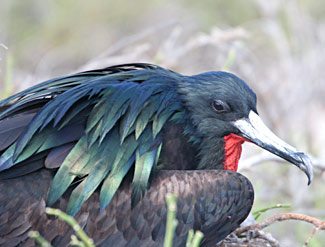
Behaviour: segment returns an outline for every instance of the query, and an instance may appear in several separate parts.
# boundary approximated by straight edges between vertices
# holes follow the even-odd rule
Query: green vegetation
[[[266,207],[256,210],[253,212],[252,213],[256,221],[262,214],[263,213],[264,213],[272,209],[281,208],[289,208],[292,206],[289,204],[275,204],[277,205],[273,205]]]
[[[71,246],[88,247],[93,247],[95,246],[93,240],[87,236],[87,235],[82,229],[75,219],[71,216],[65,213],[58,209],[50,208],[46,208],[46,212],[48,215],[52,215],[57,217],[71,226],[74,231],[76,235],[72,235],[70,244]],[[36,242],[42,247],[49,247],[53,246],[36,231],[30,231],[29,234],[30,237],[35,239]]]
[[[172,247],[173,245],[173,241],[176,229],[178,222],[176,218],[177,206],[177,197],[171,194],[166,196],[167,209],[168,211],[167,215],[166,230],[164,242],[164,247]],[[199,231],[194,232],[194,231],[195,230],[191,229],[188,234],[187,242],[186,243],[186,247],[199,247],[201,241],[203,237],[203,233]]]

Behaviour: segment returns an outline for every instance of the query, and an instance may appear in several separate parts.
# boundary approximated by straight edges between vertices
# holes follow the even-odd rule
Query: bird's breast
[[[184,134],[184,126],[181,124],[169,121],[164,127],[162,131],[163,143],[161,152],[159,160],[159,164],[161,167],[161,169],[168,170],[196,170],[199,163],[198,153],[199,151],[199,146],[189,141],[189,137]]]

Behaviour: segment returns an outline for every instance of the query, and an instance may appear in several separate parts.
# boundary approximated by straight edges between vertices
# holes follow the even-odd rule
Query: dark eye
[[[216,100],[212,102],[212,106],[215,111],[219,113],[224,113],[230,111],[230,109],[228,105],[228,104],[221,100]]]

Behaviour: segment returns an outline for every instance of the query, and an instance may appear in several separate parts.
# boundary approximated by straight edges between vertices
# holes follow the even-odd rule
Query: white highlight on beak
[[[270,130],[266,126],[258,115],[254,112],[250,111],[248,118],[243,118],[231,123],[242,133],[240,135],[250,141],[265,149],[294,164],[298,167],[305,172],[308,178],[308,183],[309,185],[313,178],[313,168],[312,163],[309,157],[304,153],[291,146],[282,140],[278,137]]]
[[[240,119],[234,122],[233,121],[233,125],[237,127],[242,133],[245,138],[254,142],[259,145],[264,146],[263,144],[267,145],[272,146],[278,150],[284,152],[291,152],[298,153],[299,151],[282,140],[278,137],[266,126],[258,115],[254,111],[250,111],[248,118],[244,119]]]

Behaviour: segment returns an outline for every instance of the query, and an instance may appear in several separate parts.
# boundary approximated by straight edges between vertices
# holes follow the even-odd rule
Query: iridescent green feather
[[[74,147],[65,159],[60,168],[54,177],[49,193],[47,200],[47,204],[51,205],[55,203],[63,194],[66,190],[72,183],[76,176],[75,174],[71,172],[75,166],[79,165],[80,166],[84,166],[88,163],[89,155],[87,148],[87,140],[86,136],[83,136]]]
[[[123,179],[133,164],[134,162],[134,158],[133,155],[125,165],[124,167],[116,167],[116,169],[112,170],[106,178],[103,183],[101,187],[100,194],[100,208],[103,209],[107,206],[115,194],[119,187]]]
[[[148,123],[152,122],[154,113],[156,112],[160,104],[161,100],[164,97],[160,94],[159,94],[152,96],[149,101],[148,101],[144,104],[143,109],[137,118],[136,121],[135,126],[136,124],[135,131],[135,137],[137,140],[145,129],[148,124]]]
[[[134,96],[132,97],[132,101],[130,102],[130,106],[128,111],[126,115],[124,116],[124,120],[121,127],[122,128],[121,139],[120,141],[122,144],[130,129],[133,125],[137,117],[140,113],[141,112],[146,101],[151,97],[153,92],[154,92],[154,87],[150,86],[143,87],[140,85],[138,90],[136,91]]]
[[[117,131],[115,127],[111,132],[105,139],[100,146],[95,155],[94,152],[92,156],[88,162],[93,162],[100,161],[100,163],[94,166],[89,173],[87,177],[85,186],[84,193],[88,193],[89,191],[93,190],[93,188],[98,186],[101,181],[105,178],[107,174],[113,167],[116,155],[116,150],[118,150],[122,147],[119,146],[119,136]]]
[[[15,164],[13,161],[13,156],[15,149],[16,143],[14,143],[1,155],[0,160],[0,171],[7,169],[11,167]]]
[[[157,148],[155,148],[151,151],[149,151],[141,155],[139,151],[137,149],[136,155],[135,168],[134,175],[132,183],[132,187],[131,204],[133,208],[140,200],[144,194],[147,186],[149,177],[151,173],[152,168],[155,162],[157,152]]]
[[[132,96],[137,89],[136,84],[132,83],[126,84],[127,83],[122,83],[115,86],[112,92],[109,92],[109,95],[105,95],[95,106],[90,115],[88,119],[86,131],[88,134],[93,128],[100,129],[93,132],[97,135],[89,135],[92,141],[89,143],[92,143],[99,138],[102,142],[106,135],[116,123],[119,119],[125,112],[127,108],[130,103],[129,101]],[[100,120],[103,122],[100,126],[98,125]]]
[[[73,215],[77,213],[82,205],[96,189],[100,186],[100,202],[101,208],[106,207],[133,165],[135,165],[133,180],[132,205],[134,206],[144,194],[152,169],[157,163],[162,144],[160,133],[165,123],[173,117],[182,118],[178,113],[184,111],[175,87],[179,75],[155,66],[139,64],[112,67],[102,70],[81,73],[48,81],[33,87],[1,102],[0,106],[13,102],[12,106],[0,114],[0,120],[8,116],[12,116],[34,102],[44,99],[44,104],[34,117],[17,141],[10,146],[0,157],[0,169],[6,169],[17,164],[40,152],[48,150],[70,143],[74,146],[57,171],[52,183],[47,201],[50,206],[63,194],[78,176],[83,179],[73,191],[70,198],[67,211]],[[82,126],[79,134],[68,134],[70,130],[75,133],[75,126]]]

